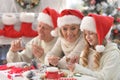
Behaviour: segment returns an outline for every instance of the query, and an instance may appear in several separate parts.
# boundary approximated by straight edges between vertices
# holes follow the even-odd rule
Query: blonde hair
[[[81,63],[84,67],[87,67],[88,65],[88,57],[90,53],[90,47],[91,47],[87,41],[85,37],[85,33],[84,36],[84,38],[86,42],[85,48],[84,49],[82,53],[82,56],[80,57]],[[93,64],[93,68],[96,69],[100,66],[100,60],[102,56],[102,53],[96,52],[94,56],[94,58],[93,62],[94,60]]]

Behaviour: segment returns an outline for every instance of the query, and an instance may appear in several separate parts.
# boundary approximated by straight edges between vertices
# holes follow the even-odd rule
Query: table
[[[0,70],[0,80],[26,80],[24,74],[26,72],[28,72],[26,71],[21,73],[12,73],[11,75],[10,70],[12,69],[5,69],[7,70],[3,69],[5,70]],[[66,77],[62,77],[58,80],[99,80],[95,78],[87,75],[84,75],[76,76],[75,75],[71,78]],[[40,75],[43,75],[45,71],[45,68],[42,69],[42,67],[39,69],[33,69],[27,71],[29,71],[33,71],[35,74],[37,78],[35,79],[32,80],[43,80],[39,78],[42,76]],[[59,70],[68,74],[70,73],[69,70],[63,69],[61,69]]]

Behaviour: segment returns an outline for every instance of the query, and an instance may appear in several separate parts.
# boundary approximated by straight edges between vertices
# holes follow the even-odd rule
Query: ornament
[[[34,8],[39,5],[40,1],[41,0],[15,0],[18,5],[24,9],[25,9],[29,10]]]

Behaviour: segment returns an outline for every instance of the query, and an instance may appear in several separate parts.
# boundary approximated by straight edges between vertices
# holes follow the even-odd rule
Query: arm
[[[83,36],[79,37],[79,39],[77,43],[76,42],[76,47],[72,50],[68,56],[70,58],[74,57],[75,56],[79,56],[84,47],[85,43],[84,44],[84,39],[81,37]],[[62,68],[66,68],[66,57],[65,56],[59,61],[59,65],[58,66]],[[64,65],[63,66],[63,64],[64,64]]]
[[[49,65],[49,63],[48,59],[50,56],[54,56],[61,57],[62,53],[61,44],[61,39],[59,37],[51,51],[46,54],[45,58],[45,62],[43,62],[47,65]]]
[[[23,61],[27,62],[31,62],[32,57],[33,59],[32,50],[31,52],[32,48],[31,50],[32,46],[31,44],[34,42],[36,42],[36,38],[33,39],[29,42],[27,43],[24,50],[20,52],[18,51],[16,52],[9,50],[7,54],[7,61],[10,62],[19,62]]]
[[[77,64],[75,66],[74,72],[78,72],[82,74],[91,76],[99,79],[100,80],[111,80],[112,78],[112,76],[114,76],[118,69],[120,62],[120,56],[119,52],[115,51],[111,51],[111,53],[109,50],[109,53],[105,53],[105,55],[103,52],[104,56],[105,57],[102,57],[101,61],[102,59],[102,65],[101,63],[102,67],[100,65],[101,69],[98,71],[92,71],[92,70]]]

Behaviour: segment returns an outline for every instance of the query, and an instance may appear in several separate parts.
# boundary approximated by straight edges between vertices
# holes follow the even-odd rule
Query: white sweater
[[[89,58],[90,59],[88,63],[89,65],[88,67],[84,67],[78,64],[75,65],[75,67],[74,72],[78,72],[84,75],[88,75],[97,79],[98,80],[116,80],[115,77],[118,73],[119,71],[120,73],[120,53],[119,49],[118,49],[116,44],[112,43],[108,43],[105,47],[106,47],[104,53],[103,51],[103,55],[100,61],[100,66],[97,70],[93,70],[93,68],[89,66],[91,65],[93,61],[92,61],[94,53],[90,53]]]
[[[49,65],[48,58],[49,56],[54,55],[62,58],[59,60],[58,67],[61,68],[66,68],[66,57],[64,56],[68,56],[71,57],[75,55],[78,55],[79,56],[84,47],[84,43],[85,45],[84,41],[83,36],[80,36],[74,43],[70,43],[65,40],[64,38],[60,37],[58,39],[55,45],[52,50],[48,53],[47,54],[45,58],[45,64]]]
[[[42,40],[41,40],[37,37],[34,38],[29,42],[27,44],[25,48],[26,49],[21,52],[19,52],[15,53],[9,50],[7,54],[7,61],[10,62],[19,62],[23,61],[27,62],[31,62],[31,61],[34,57],[31,50],[32,50],[32,48],[31,44],[33,43],[37,44],[37,45],[42,47],[44,50],[44,54],[41,58],[37,59],[39,63],[39,61],[42,63],[44,63],[44,58],[47,52],[49,52],[53,47],[56,42],[57,38],[55,38],[50,42],[47,43]]]

